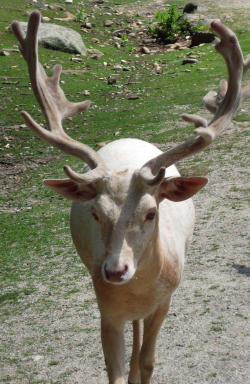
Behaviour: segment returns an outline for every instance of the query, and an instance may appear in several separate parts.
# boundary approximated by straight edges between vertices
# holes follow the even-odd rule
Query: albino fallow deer
[[[72,237],[78,253],[89,271],[92,278],[101,315],[101,338],[110,384],[125,384],[125,362],[124,327],[127,320],[133,321],[133,347],[128,382],[132,384],[150,384],[155,361],[155,350],[157,338],[161,325],[168,311],[172,294],[180,282],[184,264],[184,258],[192,237],[194,222],[194,209],[191,197],[207,183],[207,179],[202,177],[181,177],[174,164],[184,158],[200,151],[212,143],[227,127],[234,116],[241,102],[249,96],[249,87],[241,89],[241,79],[250,65],[249,59],[244,62],[241,50],[236,37],[232,31],[217,21],[212,21],[212,28],[221,36],[221,41],[215,48],[224,58],[229,72],[229,81],[220,82],[218,94],[210,92],[203,102],[214,114],[213,120],[208,124],[205,118],[195,115],[182,115],[183,119],[195,125],[194,137],[164,153],[149,143],[134,139],[121,139],[108,144],[97,152],[85,145],[70,138],[62,129],[62,120],[79,112],[85,111],[91,102],[73,103],[68,101],[59,85],[61,66],[57,64],[48,78],[42,66],[38,61],[37,34],[40,21],[40,13],[34,10],[30,16],[26,37],[17,21],[12,22],[12,28],[19,42],[21,52],[28,65],[31,84],[35,95],[46,118],[49,130],[44,129],[35,122],[27,112],[21,112],[25,122],[37,136],[66,153],[79,158],[87,164],[82,175],[65,166],[64,170],[69,178],[62,180],[45,180],[44,185],[72,201],[71,224]],[[142,321],[144,321],[144,328],[142,336]]]

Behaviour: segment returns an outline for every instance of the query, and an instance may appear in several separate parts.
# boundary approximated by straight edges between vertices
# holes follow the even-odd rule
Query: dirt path
[[[199,3],[205,5],[210,9],[215,9],[218,11],[227,9],[236,10],[241,9],[248,10],[250,9],[250,5],[248,0],[227,0],[223,1],[211,0],[204,0],[200,2],[194,2]],[[153,13],[160,9],[164,9],[166,2],[165,0],[155,0],[153,1],[141,1],[135,2],[126,7],[122,6],[120,7],[124,10],[129,10],[134,13],[138,12],[142,14],[153,12]]]

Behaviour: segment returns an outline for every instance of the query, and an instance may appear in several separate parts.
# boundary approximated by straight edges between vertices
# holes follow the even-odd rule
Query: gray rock
[[[132,94],[128,96],[128,100],[136,100],[140,98],[138,94]],[[131,118],[134,118],[136,116],[132,115]]]
[[[187,3],[184,8],[183,13],[193,13],[197,11],[198,5],[195,3]]]
[[[80,34],[70,28],[65,27],[54,24],[50,24],[46,23],[47,24],[40,24],[38,32],[38,44],[43,47],[61,51],[75,54],[79,54],[83,56],[87,56],[87,50],[83,42]],[[26,34],[27,31],[27,22],[20,22],[21,27]]]
[[[50,4],[46,6],[49,7],[47,8],[51,10],[58,11],[64,10],[66,9],[61,6],[56,4]]]
[[[141,53],[148,54],[150,54],[150,50],[146,47],[144,45],[141,49]]]
[[[201,44],[207,43],[211,43],[213,42],[215,38],[215,34],[211,32],[207,32],[197,31],[192,37],[192,41],[191,46],[197,46]]]
[[[9,52],[2,50],[0,53],[1,56],[6,56],[6,57],[10,55],[10,52]]]
[[[195,27],[203,25],[208,26],[210,26],[212,20],[216,20],[214,19],[216,18],[211,15],[205,18],[202,15],[202,17],[197,13],[195,14],[186,13],[182,14],[179,20],[183,20],[187,19],[190,26]],[[220,19],[215,19],[218,20]]]
[[[203,12],[207,10],[208,9],[205,5],[201,4],[196,4],[198,3],[189,2],[191,3],[187,3],[184,8],[183,13],[187,13],[191,14],[189,13]]]
[[[181,21],[187,19],[190,26],[195,27],[201,24],[201,20],[199,16],[200,15],[195,14],[185,13],[178,19]]]
[[[113,25],[113,21],[111,20],[106,20],[104,24],[105,27],[109,27]]]
[[[103,56],[105,55],[100,51],[96,49],[91,48],[93,49],[88,49],[87,52],[92,56],[89,56],[93,59],[99,59]]]
[[[42,9],[47,9],[47,5],[43,2],[35,2],[37,3],[32,3],[32,5],[34,5],[39,8]]]
[[[184,62],[182,63],[183,65],[190,64],[195,64],[199,62],[197,59],[188,58],[182,61]]]
[[[207,18],[202,19],[202,24],[205,25],[210,26],[212,21],[216,20],[220,22],[220,19],[216,18],[214,17],[216,16],[210,15],[206,17]]]
[[[116,84],[117,81],[116,78],[109,77],[108,80],[108,84],[111,85]]]

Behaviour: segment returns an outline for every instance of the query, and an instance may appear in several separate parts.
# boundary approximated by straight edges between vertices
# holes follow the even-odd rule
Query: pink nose
[[[118,270],[114,272],[113,271],[109,271],[106,267],[104,269],[106,277],[106,279],[110,282],[119,282],[123,281],[124,277],[125,274],[128,269],[128,267],[126,264],[125,266],[122,270]]]

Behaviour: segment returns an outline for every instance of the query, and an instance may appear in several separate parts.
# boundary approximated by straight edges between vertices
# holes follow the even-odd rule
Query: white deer
[[[17,21],[12,22],[13,30],[19,42],[20,50],[27,62],[33,90],[46,118],[49,130],[44,129],[35,122],[28,113],[22,112],[25,122],[36,135],[66,153],[79,158],[88,164],[83,174],[76,173],[69,167],[63,168],[69,179],[61,180],[45,180],[44,184],[64,197],[73,200],[71,215],[71,228],[73,241],[82,260],[88,269],[92,278],[101,315],[101,336],[110,384],[125,384],[125,360],[124,327],[127,320],[133,321],[133,347],[128,382],[132,384],[150,384],[155,361],[155,347],[161,325],[168,311],[172,294],[180,282],[184,264],[184,258],[191,240],[194,226],[194,209],[191,197],[207,183],[207,179],[202,177],[181,178],[174,164],[178,161],[203,149],[225,130],[234,116],[241,102],[249,96],[249,88],[241,89],[241,79],[250,65],[250,59],[244,62],[238,41],[232,31],[217,21],[212,21],[212,27],[221,36],[221,43],[215,48],[224,58],[228,68],[229,76],[228,87],[226,81],[221,81],[218,94],[210,92],[205,99],[205,106],[216,114],[210,124],[202,117],[195,115],[183,115],[183,120],[195,123],[194,137],[164,153],[151,144],[135,139],[124,139],[113,142],[96,152],[89,147],[70,138],[62,129],[62,120],[79,112],[85,111],[91,102],[73,103],[68,101],[59,85],[61,66],[55,65],[51,77],[47,77],[42,66],[38,61],[37,44],[37,33],[40,21],[40,13],[34,10],[30,17],[26,37]],[[142,336],[142,321],[144,321],[144,328]]]

